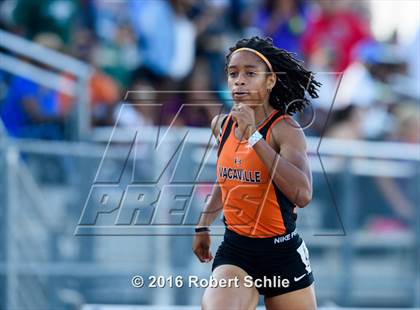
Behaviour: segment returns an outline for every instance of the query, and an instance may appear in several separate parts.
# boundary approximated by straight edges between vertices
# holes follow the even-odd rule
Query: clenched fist
[[[252,108],[245,104],[241,103],[234,105],[231,111],[233,119],[237,122],[239,130],[243,138],[247,140],[255,131],[256,130],[255,121],[255,116],[254,111]]]
[[[193,251],[200,261],[201,262],[210,262],[213,258],[212,254],[210,250],[210,242],[211,244],[210,236],[208,232],[200,232],[195,234],[193,241],[193,245],[192,247]]]

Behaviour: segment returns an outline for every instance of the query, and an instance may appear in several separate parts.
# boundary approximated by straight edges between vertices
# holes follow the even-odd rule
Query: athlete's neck
[[[274,110],[275,109],[270,106],[272,105],[266,104],[265,103],[255,107],[254,111],[255,119],[255,124],[258,125],[266,119]]]

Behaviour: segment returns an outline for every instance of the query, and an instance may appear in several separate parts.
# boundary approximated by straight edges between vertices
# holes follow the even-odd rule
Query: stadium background
[[[115,1],[105,0],[2,0],[0,7],[0,309],[109,309],[105,305],[142,305],[157,309],[156,305],[199,305],[203,288],[132,288],[131,279],[134,275],[210,276],[210,266],[198,263],[191,250],[191,236],[178,236],[189,231],[215,179],[215,148],[205,156],[211,140],[209,125],[213,115],[230,110],[232,103],[225,84],[224,55],[237,39],[254,35],[271,36],[276,45],[296,53],[323,83],[320,98],[314,101],[313,108],[296,117],[305,128],[314,180],[313,202],[299,213],[298,228],[304,237],[310,251],[319,305],[326,308],[351,307],[420,307],[419,240],[419,189],[420,5],[418,1],[374,1],[176,0]],[[154,179],[160,171],[164,171],[161,184],[191,182],[200,170],[200,186],[194,197],[197,201],[188,201],[188,220],[182,200],[167,202],[159,219],[136,230],[131,229],[145,211],[133,220],[129,211],[114,230],[117,211],[110,212],[112,206],[118,206],[118,196],[132,183],[131,174],[140,185]],[[154,150],[157,128],[171,125],[165,149]],[[82,213],[102,209],[94,225],[79,225]],[[186,134],[185,144],[164,170],[165,160]],[[107,202],[91,194],[101,184],[107,184]],[[125,200],[124,208],[136,212],[136,200]],[[189,195],[178,188],[170,188],[173,195]],[[212,245],[213,254],[221,238],[215,235]],[[133,144],[136,150],[134,158],[129,149]]]

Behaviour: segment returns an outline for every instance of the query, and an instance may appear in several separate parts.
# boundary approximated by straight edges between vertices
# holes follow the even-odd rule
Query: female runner
[[[305,244],[296,231],[296,207],[306,207],[312,199],[312,178],[306,153],[306,143],[303,131],[290,115],[303,110],[310,103],[306,94],[315,99],[320,83],[314,80],[312,72],[306,70],[290,53],[274,46],[270,38],[255,37],[238,41],[226,58],[226,67],[229,88],[235,103],[229,114],[215,116],[211,125],[214,136],[218,139],[217,182],[213,189],[211,199],[205,207],[197,227],[192,249],[202,263],[211,261],[209,226],[223,210],[226,228],[224,238],[216,253],[212,267],[212,275],[222,285],[206,288],[202,301],[202,309],[256,309],[260,295],[264,295],[265,307],[270,310],[293,309],[311,310],[316,308],[314,281]],[[222,279],[226,280],[229,285],[223,285]]]

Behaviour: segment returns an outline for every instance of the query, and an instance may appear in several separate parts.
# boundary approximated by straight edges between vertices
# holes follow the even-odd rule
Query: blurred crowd
[[[418,108],[419,91],[419,32],[410,47],[400,43],[396,33],[385,42],[377,42],[370,29],[370,9],[368,1],[236,0],[108,1],[104,0],[18,0],[0,2],[0,27],[47,47],[75,57],[91,65],[93,70],[89,85],[92,126],[114,126],[121,104],[136,103],[117,123],[122,126],[142,123],[169,124],[183,103],[207,102],[201,106],[190,106],[177,116],[175,125],[209,126],[211,118],[222,110],[230,110],[231,99],[226,87],[224,64],[227,51],[238,39],[252,35],[271,36],[277,46],[297,54],[323,84],[320,98],[314,101],[313,108],[298,116],[304,124],[314,122],[307,129],[307,135],[319,135],[323,132],[331,106],[335,98],[333,113],[328,120],[327,135],[355,139],[390,139],[418,143],[417,130],[408,130],[407,126],[415,128],[418,124],[418,113],[409,113]],[[1,116],[10,134],[21,137],[44,138],[67,138],[63,127],[76,103],[74,98],[41,86],[30,80],[0,71],[1,91]],[[124,103],[128,91],[148,92],[148,96],[138,96]],[[154,102],[163,105],[158,110],[141,106],[142,102]],[[73,79],[68,73],[60,73],[63,79]]]

